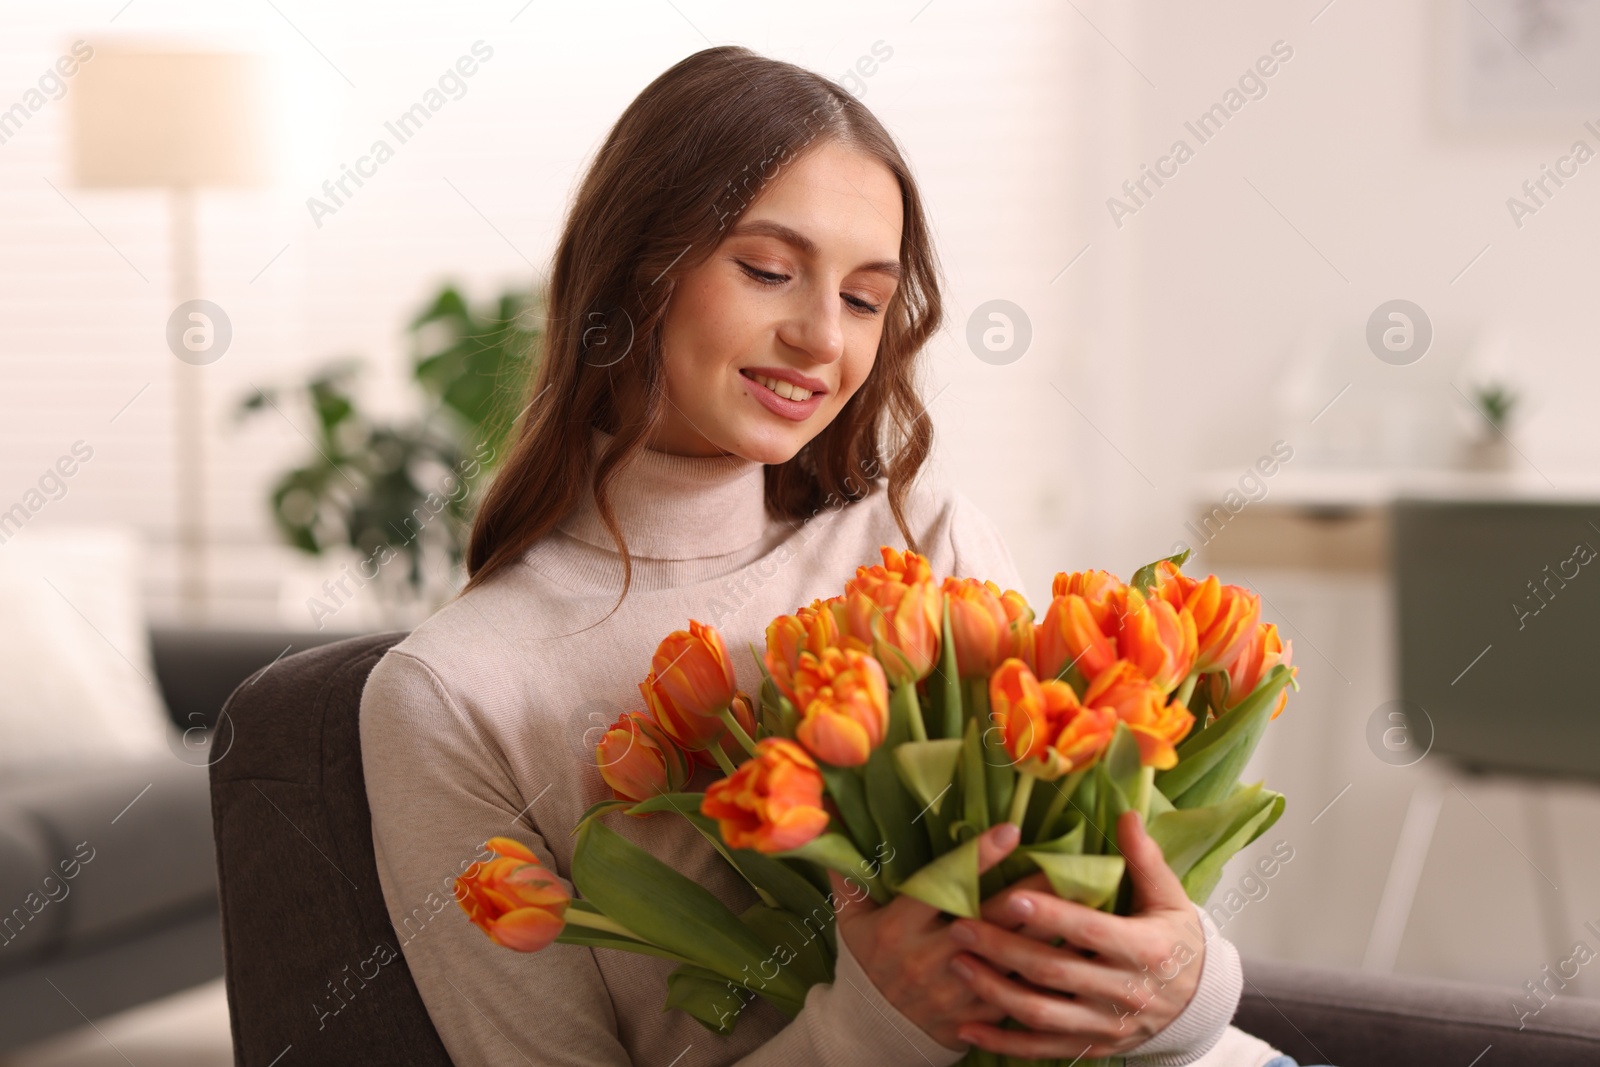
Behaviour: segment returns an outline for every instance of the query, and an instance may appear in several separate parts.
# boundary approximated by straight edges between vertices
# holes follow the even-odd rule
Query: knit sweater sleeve
[[[661,1012],[661,1002],[615,1004],[597,962],[595,949],[558,943],[528,955],[495,945],[461,916],[451,896],[453,877],[467,867],[489,837],[506,836],[526,844],[559,879],[551,851],[501,757],[425,661],[393,650],[376,665],[363,691],[360,724],[363,760],[380,886],[407,965],[440,1038],[457,1067],[528,1063],[548,1067],[628,1067],[631,1061],[620,1031]],[[749,1067],[841,1067],[870,1063],[877,1067],[948,1067],[963,1055],[937,1043],[883,998],[847,949],[841,948],[835,982],[811,987],[801,1011],[769,1040],[735,1063]],[[718,1039],[707,1034],[684,1064],[722,1063],[710,1049]]]

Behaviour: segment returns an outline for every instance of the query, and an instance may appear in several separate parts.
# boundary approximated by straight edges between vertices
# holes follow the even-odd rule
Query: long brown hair
[[[765,507],[776,516],[803,522],[824,506],[852,503],[875,491],[875,478],[884,476],[891,511],[909,547],[917,547],[902,510],[909,488],[932,448],[932,427],[914,383],[914,358],[941,321],[937,265],[919,191],[892,137],[872,114],[842,87],[812,72],[732,45],[697,51],[654,79],[619,117],[582,181],[562,232],[549,281],[545,346],[511,449],[476,514],[467,551],[468,591],[519,558],[592,490],[600,517],[616,542],[625,570],[619,605],[631,582],[631,558],[607,494],[613,475],[648,439],[665,412],[666,399],[659,331],[678,277],[712,255],[722,234],[781,167],[828,140],[844,144],[882,162],[897,178],[903,198],[900,284],[888,305],[876,361],[868,377],[831,423],[786,463],[765,466]],[[598,459],[591,454],[594,426],[615,437]]]

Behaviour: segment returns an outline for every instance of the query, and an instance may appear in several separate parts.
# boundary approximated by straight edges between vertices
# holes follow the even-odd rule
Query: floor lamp
[[[184,306],[203,297],[198,260],[196,197],[201,188],[258,186],[270,180],[270,162],[264,134],[265,84],[260,58],[249,54],[101,45],[79,71],[71,86],[71,169],[75,186],[93,189],[162,189],[168,194],[170,225],[170,303],[151,339],[171,334],[164,322],[201,313]],[[206,496],[205,379],[207,365],[223,355],[232,329],[213,304],[202,331],[180,335],[209,341],[172,347],[174,469],[180,612],[190,621],[203,621],[210,611]]]

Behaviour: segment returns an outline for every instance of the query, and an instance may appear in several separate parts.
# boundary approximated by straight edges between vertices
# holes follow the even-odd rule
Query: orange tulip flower
[[[1055,576],[1052,586],[1052,598],[1076,594],[1084,598],[1098,627],[1108,635],[1116,632],[1125,601],[1126,585],[1112,573],[1102,570],[1091,570],[1078,572],[1060,572]]]
[[[1042,622],[1035,630],[1035,661],[1040,674],[1047,678],[1056,678],[1068,665],[1075,665],[1084,677],[1091,678],[1106,670],[1117,658],[1115,617],[1111,618],[1109,632],[1097,621],[1095,605],[1081,594],[1067,593],[1053,599]]]
[[[1082,701],[1091,706],[1112,708],[1121,722],[1127,724],[1139,745],[1142,763],[1163,770],[1177,764],[1176,744],[1187,735],[1194,722],[1194,716],[1184,705],[1175,700],[1168,704],[1166,692],[1152,682],[1130,660],[1119,660],[1090,683]]]
[[[844,605],[844,597],[814,600],[810,605],[799,608],[794,615],[779,616],[768,625],[764,662],[780,693],[794,703],[793,678],[802,650],[820,655],[824,648],[838,646],[842,641],[840,618]]]
[[[737,686],[733,665],[721,636],[714,628],[691,620],[687,631],[674,631],[661,641],[652,659],[652,671],[659,687],[665,691],[675,707],[694,713],[715,715],[721,709],[729,705]]]
[[[1034,611],[1021,594],[1014,590],[1006,590],[1000,594],[1000,601],[1007,618],[1008,637],[1005,655],[1021,658],[1034,670],[1035,659]],[[984,584],[993,591],[997,588],[990,581]]]
[[[650,714],[673,741],[686,751],[695,752],[705,749],[719,740],[726,731],[726,727],[715,709],[683,708],[676,704],[652,672],[638,685]]]
[[[927,560],[914,552],[901,553],[885,545],[881,550],[885,564],[858,568],[856,576],[846,584],[846,614],[851,642],[878,659],[891,683],[897,685],[922,679],[930,673],[938,656],[942,606],[939,589],[932,579]]]
[[[874,658],[854,649],[826,648],[820,656],[803,651],[795,678],[795,691],[802,718],[796,729],[796,738],[813,756],[835,766],[862,766],[887,733],[889,716],[887,679],[881,665]]]
[[[455,879],[455,899],[470,920],[499,945],[523,952],[537,952],[552,943],[564,928],[564,914],[571,900],[569,892],[524,844],[507,837],[494,837],[485,843],[497,858],[471,866],[465,874]]]
[[[1171,692],[1188,676],[1194,666],[1198,651],[1198,641],[1194,618],[1186,612],[1174,609],[1171,604],[1159,598],[1148,599],[1135,588],[1129,587],[1127,594],[1128,609],[1122,621],[1117,646],[1120,657],[1133,662],[1162,693]]]
[[[630,711],[621,714],[596,746],[596,762],[601,775],[617,799],[637,802],[662,793],[679,791],[686,785],[692,770],[690,760],[656,721],[644,712]]]
[[[1213,708],[1227,711],[1242,703],[1277,664],[1290,666],[1292,655],[1292,642],[1283,642],[1274,623],[1258,624],[1250,637],[1224,671],[1210,675]],[[1279,694],[1270,719],[1276,719],[1286,705],[1288,693],[1286,689]],[[1297,676],[1299,668],[1291,666],[1291,672]]]
[[[786,738],[768,737],[757,742],[757,755],[743,763],[733,775],[709,785],[701,805],[701,812],[718,820],[721,837],[731,849],[746,848],[769,854],[800,847],[822,833],[829,823],[829,815],[822,805],[823,779],[817,765],[800,745]]]
[[[1000,728],[1004,744],[1014,763],[1020,766],[1035,760],[1049,746],[1051,739],[1045,712],[1045,698],[1037,678],[1021,658],[1008,658],[989,676],[988,691],[991,721]]]
[[[1185,604],[1190,594],[1199,583],[1197,580],[1183,574],[1180,568],[1169,560],[1162,560],[1157,563],[1155,570],[1156,577],[1150,593],[1165,600],[1180,610]]]
[[[1260,620],[1261,604],[1259,596],[1237,585],[1222,585],[1213,574],[1200,582],[1189,595],[1185,608],[1195,619],[1199,647],[1195,670],[1202,673],[1212,672],[1232,661],[1254,633]]]
[[[1054,780],[1071,771],[1091,765],[1111,739],[1118,717],[1113,709],[1083,707],[1069,683],[1053,679],[1038,681],[1022,660],[1010,657],[991,675],[989,688],[991,720],[1000,728],[1003,742],[1018,771],[1045,780]]]
[[[1114,708],[1101,706],[1091,707],[1080,703],[1072,686],[1063,681],[1048,679],[1040,683],[1045,698],[1046,716],[1053,730],[1060,724],[1045,758],[1051,778],[1094,765],[1110,742],[1119,719]]]
[[[955,649],[958,677],[988,677],[1000,662],[1012,653],[1013,638],[1011,620],[1001,598],[1001,592],[995,583],[968,578],[946,577],[941,588],[948,599],[952,637]]]

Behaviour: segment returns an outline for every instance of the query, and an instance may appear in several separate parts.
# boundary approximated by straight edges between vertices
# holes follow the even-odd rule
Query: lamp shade
[[[92,60],[83,64],[70,93],[72,121],[71,158],[73,179],[78,186],[183,188],[260,185],[270,180],[271,161],[265,123],[265,65],[261,57],[239,52],[203,52],[109,46],[97,46]]]

